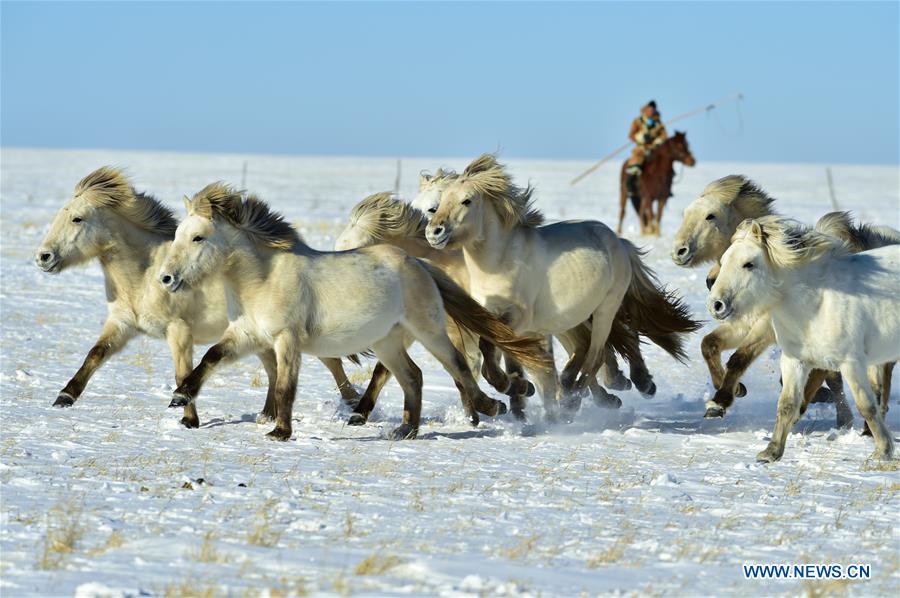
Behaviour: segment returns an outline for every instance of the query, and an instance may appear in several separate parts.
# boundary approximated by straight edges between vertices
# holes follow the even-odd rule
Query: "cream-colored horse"
[[[396,378],[404,392],[403,424],[392,432],[393,439],[416,437],[421,411],[421,372],[405,351],[412,339],[421,342],[440,362],[457,383],[466,412],[473,424],[478,423],[478,412],[493,416],[506,411],[503,403],[490,399],[478,387],[461,356],[446,336],[444,309],[459,323],[503,346],[538,368],[550,368],[549,356],[540,352],[540,342],[516,337],[509,328],[482,308],[445,275],[394,247],[384,245],[350,252],[318,252],[304,244],[295,230],[259,199],[239,193],[220,183],[213,183],[185,202],[189,216],[181,223],[158,278],[173,295],[193,287],[212,275],[223,274],[228,296],[239,312],[223,335],[174,393],[172,407],[191,403],[214,368],[222,362],[230,362],[250,352],[274,349],[277,366],[275,392],[276,424],[269,436],[283,441],[291,437],[291,416],[302,352],[328,357],[359,353],[370,348]]]
[[[588,380],[595,376],[604,360],[604,347],[620,307],[626,307],[631,327],[667,349],[677,358],[683,358],[681,334],[698,329],[680,301],[660,288],[640,258],[641,254],[631,243],[616,236],[608,227],[596,221],[574,221],[538,226],[543,217],[531,206],[531,189],[517,188],[494,156],[485,154],[471,163],[442,193],[440,205],[426,227],[426,238],[433,247],[441,249],[461,248],[470,277],[471,295],[522,334],[565,335],[591,320],[590,341],[580,375]],[[532,374],[540,387],[547,416],[553,418],[558,400],[555,372],[536,371]]]
[[[141,334],[166,339],[173,355],[177,385],[191,371],[193,344],[209,344],[218,339],[228,324],[223,281],[213,276],[205,285],[174,297],[159,287],[155,275],[174,236],[177,223],[172,213],[149,194],[137,192],[121,171],[110,167],[102,167],[86,176],[76,185],[74,196],[57,214],[48,233],[36,254],[35,261],[44,272],[54,273],[98,259],[104,274],[109,314],[99,337],[78,371],[59,394],[54,405],[64,408],[73,405],[83,392],[90,378],[107,359],[122,349],[131,338]],[[334,376],[345,400],[355,400],[357,396],[338,359],[323,361]],[[260,357],[270,379],[267,408],[272,409],[275,363],[273,354],[261,352]],[[194,404],[186,406],[182,424],[194,428],[200,424]]]
[[[891,459],[893,451],[893,441],[866,376],[866,368],[900,359],[900,245],[853,254],[846,243],[783,218],[767,216],[740,225],[721,261],[721,269],[708,298],[709,311],[719,320],[768,314],[781,350],[781,370],[783,386],[779,401],[775,428],[769,446],[756,457],[765,462],[777,461],[783,455],[786,438],[804,407],[804,387],[813,368],[840,371],[849,385],[858,409],[875,437],[875,458]]]
[[[461,250],[439,250],[430,246],[425,238],[426,219],[419,210],[387,193],[380,193],[366,198],[353,208],[348,225],[337,238],[335,249],[347,249],[385,243],[396,245],[411,255],[426,259],[440,267],[462,286],[468,286],[469,278]],[[604,383],[613,388],[627,390],[631,384],[618,369],[615,358],[616,352],[623,355],[631,362],[633,378],[641,391],[652,396],[655,386],[641,356],[639,338],[628,329],[620,309],[611,331],[606,361],[603,366]],[[533,395],[533,386],[522,386],[521,373],[507,356],[507,373],[501,371],[492,345],[481,342],[480,347],[485,353],[484,376],[498,390],[510,396],[514,412],[521,407],[521,397]],[[584,356],[587,352],[590,338],[590,323],[585,323],[579,335],[562,335],[560,340],[571,357],[561,377],[564,390],[573,386]],[[467,355],[470,365],[475,368],[479,355],[479,339],[460,338],[452,322],[447,331],[459,351]],[[588,382],[592,395],[602,405],[611,407],[608,397],[613,397],[605,392],[594,379]],[[426,178],[424,184],[433,185],[434,178]],[[439,195],[434,200],[439,202]]]
[[[718,272],[720,259],[731,243],[731,237],[744,219],[773,215],[773,199],[753,182],[741,175],[730,175],[712,182],[685,210],[683,221],[675,237],[672,253],[672,260],[680,266],[693,267],[710,262],[714,264],[707,277],[707,287],[711,287]],[[736,396],[743,396],[747,391],[739,379],[762,352],[776,341],[768,317],[757,318],[732,319],[722,324],[702,339],[701,349],[717,392],[707,404],[706,417],[722,417]],[[894,242],[886,226],[877,230],[867,226],[855,227],[845,214],[834,213],[824,216],[815,227],[826,233],[851,243],[855,251],[877,248]],[[844,428],[852,425],[853,417],[843,392],[841,375],[813,372],[807,393],[815,393],[823,381],[827,382],[836,407],[837,426]],[[721,352],[736,348],[723,370],[721,362]],[[873,373],[871,377],[880,387],[884,385],[884,374]],[[889,394],[890,378],[889,373],[885,387]]]

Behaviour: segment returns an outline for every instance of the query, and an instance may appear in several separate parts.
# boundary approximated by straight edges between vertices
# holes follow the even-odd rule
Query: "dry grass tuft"
[[[382,575],[388,571],[400,565],[404,564],[405,560],[393,555],[383,555],[373,554],[360,562],[354,570],[355,575],[362,576],[375,576]]]
[[[47,514],[46,525],[46,531],[39,554],[38,568],[46,570],[59,568],[64,562],[69,554],[75,551],[84,535],[85,529],[81,522],[82,511],[70,503],[65,503],[51,509]]]

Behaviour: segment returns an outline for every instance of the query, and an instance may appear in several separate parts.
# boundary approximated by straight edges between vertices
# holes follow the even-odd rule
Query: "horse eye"
[[[743,265],[743,267],[744,269],[751,270],[755,267],[754,266],[753,262],[748,262]]]
[[[193,238],[193,242],[197,243],[201,242],[205,240],[204,237],[198,235]]]
[[[427,213],[435,214],[437,209],[436,207],[432,207],[427,210],[429,212]]]
[[[73,224],[74,223],[81,223],[83,220],[84,219],[80,217],[76,217],[72,219]]]
[[[708,214],[706,218],[707,221],[710,221],[715,219],[715,215],[713,214]]]
[[[462,201],[462,205],[467,206],[471,204],[471,200],[470,199],[466,199]]]

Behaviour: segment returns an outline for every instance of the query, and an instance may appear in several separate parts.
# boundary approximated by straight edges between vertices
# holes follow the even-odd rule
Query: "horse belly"
[[[589,318],[609,294],[612,275],[606,255],[591,249],[579,248],[569,252],[562,258],[557,259],[547,271],[546,283],[536,302],[533,316],[535,325],[548,332],[562,332],[580,324]]]
[[[386,337],[394,326],[399,322],[400,318],[379,316],[367,319],[347,322],[342,326],[329,329],[324,329],[306,339],[302,347],[302,351],[320,357],[340,357],[361,352],[370,349],[373,344]]]

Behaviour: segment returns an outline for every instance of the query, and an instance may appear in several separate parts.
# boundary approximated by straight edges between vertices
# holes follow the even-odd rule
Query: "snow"
[[[846,591],[856,595],[895,595],[900,587],[898,465],[869,462],[872,442],[855,431],[835,432],[833,407],[814,404],[795,429],[782,462],[762,467],[753,460],[772,430],[778,391],[777,350],[766,351],[744,379],[749,391],[721,421],[701,418],[712,390],[699,351],[700,334],[690,340],[691,364],[680,366],[653,346],[645,354],[660,391],[649,401],[629,390],[619,411],[603,411],[587,401],[574,424],[539,425],[537,434],[525,435],[520,425],[502,417],[468,428],[451,380],[420,347],[412,351],[425,376],[424,428],[416,441],[390,442],[383,437],[400,419],[403,398],[394,382],[388,385],[368,426],[348,428],[332,378],[317,360],[304,358],[291,442],[269,442],[253,419],[264,400],[259,363],[250,358],[216,373],[199,399],[200,430],[181,429],[179,412],[166,410],[174,379],[165,341],[140,338],[98,372],[74,408],[59,411],[50,405],[89,349],[105,316],[102,276],[96,265],[51,276],[39,272],[31,259],[53,216],[82,175],[105,163],[127,166],[139,189],[148,189],[181,213],[180,198],[219,178],[239,185],[244,161],[248,162],[246,185],[288,215],[314,247],[329,248],[353,204],[368,194],[394,186],[395,159],[331,158],[3,149],[2,157],[2,292],[0,483],[2,490],[0,592],[5,596],[123,596],[197,593],[279,595],[350,593],[386,595],[769,594]],[[678,179],[659,240],[637,238],[635,216],[629,213],[627,235],[651,250],[647,259],[663,281],[684,293],[695,314],[706,321],[704,271],[680,269],[667,256],[682,208],[713,178],[737,172],[749,175],[777,197],[779,211],[810,223],[831,208],[824,165],[701,163]],[[508,160],[518,179],[536,184],[538,205],[552,218],[595,218],[614,225],[618,207],[617,168],[610,164],[574,188],[567,182],[589,164],[582,162]],[[833,166],[838,202],[864,220],[900,227],[900,170],[894,166]],[[743,563],[870,563],[871,581],[751,581],[743,579]],[[465,166],[465,159],[403,159],[402,194],[411,197],[419,170]],[[372,364],[348,365],[353,381],[361,387]],[[896,390],[888,425],[900,431]],[[531,400],[530,416],[539,421],[539,401]]]

